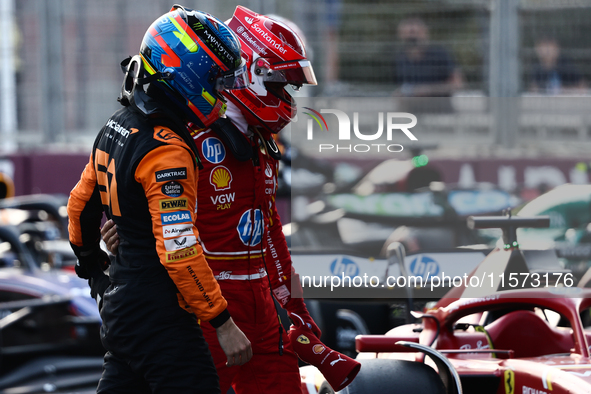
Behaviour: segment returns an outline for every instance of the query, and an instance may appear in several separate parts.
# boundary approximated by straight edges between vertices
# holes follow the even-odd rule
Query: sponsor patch
[[[187,259],[197,255],[197,250],[195,246],[191,246],[193,247],[183,249],[183,250],[175,252],[167,252],[166,255],[166,262],[174,262]]]
[[[310,343],[310,340],[304,335],[300,335],[297,339],[298,342],[305,345]]]
[[[241,215],[237,228],[240,239],[245,246],[253,246],[259,244],[261,241],[263,225],[263,218],[261,210],[257,209],[255,210],[249,209]]]
[[[273,289],[273,293],[283,307],[289,300],[290,298],[290,292],[286,285],[285,284]]]
[[[511,369],[510,371],[509,369],[504,371],[504,377],[505,393],[508,394],[515,394],[515,374]]]
[[[210,198],[213,204],[223,204],[230,203],[234,202],[235,197],[235,193],[226,193],[228,194],[223,194],[214,196],[210,196]]]
[[[266,164],[265,173],[266,177],[271,178],[273,175],[273,171],[269,163]]]
[[[162,227],[163,235],[164,238],[168,238],[177,237],[186,234],[192,233],[193,225],[191,224],[186,224],[182,225],[172,225],[164,226]]]
[[[265,176],[270,179],[265,179],[265,194],[270,195],[274,194],[276,189],[276,178],[274,175],[272,167],[267,162],[265,172]]]
[[[170,224],[176,224],[181,223],[192,222],[191,215],[189,211],[176,211],[178,212],[160,214],[161,220],[163,225]]]
[[[182,139],[173,132],[170,130],[162,128],[163,129],[155,129],[154,132],[154,136],[153,134],[154,139],[167,143],[172,140],[177,140],[182,142]]]
[[[210,182],[214,187],[215,191],[221,191],[225,190],[230,189],[232,180],[232,175],[230,171],[226,167],[222,166],[216,166],[212,171],[210,175]]]
[[[168,181],[177,180],[187,179],[187,170],[185,166],[181,168],[175,168],[157,171],[155,173],[156,182],[164,182]]]
[[[227,280],[231,278],[232,271],[221,271],[216,277],[216,279],[221,280]]]
[[[188,205],[188,200],[185,198],[178,198],[176,199],[171,199],[159,200],[159,203],[160,211],[166,211],[182,209],[187,209]]]
[[[196,237],[192,235],[188,236],[182,237],[172,239],[164,240],[165,249],[168,251],[174,251],[190,247],[197,243]]]
[[[222,143],[218,138],[213,137],[209,137],[202,142],[202,153],[205,159],[211,163],[215,164],[219,164],[225,159],[226,155],[225,148]]]
[[[177,197],[181,196],[184,192],[184,190],[183,186],[179,183],[175,181],[171,181],[164,184],[161,189],[162,193],[168,196],[173,197]]]
[[[318,344],[313,346],[313,352],[316,354],[322,354],[326,348],[322,345]]]

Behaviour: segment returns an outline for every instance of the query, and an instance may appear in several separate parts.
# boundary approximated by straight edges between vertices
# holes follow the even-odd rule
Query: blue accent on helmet
[[[184,111],[187,116],[187,120],[204,127],[208,126],[218,118],[225,108],[218,90],[222,76],[233,73],[241,64],[240,44],[236,35],[222,22],[206,13],[175,6],[170,12],[162,16],[152,23],[143,38],[140,53],[145,62],[144,66],[149,74],[160,73],[161,77],[154,84],[165,92],[172,104]]]

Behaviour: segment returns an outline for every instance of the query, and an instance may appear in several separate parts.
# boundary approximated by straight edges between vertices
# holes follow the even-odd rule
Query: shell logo
[[[220,191],[230,189],[232,180],[232,175],[230,171],[226,167],[222,166],[216,166],[212,171],[210,175],[210,182],[214,187],[216,191]]]
[[[313,346],[313,352],[316,354],[322,354],[325,349],[326,348],[322,345],[318,344]]]

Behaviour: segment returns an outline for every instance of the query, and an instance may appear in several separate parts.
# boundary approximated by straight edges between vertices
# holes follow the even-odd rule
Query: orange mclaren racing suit
[[[264,148],[264,144],[256,134],[246,137],[237,130],[239,138],[247,138],[253,153],[249,160],[241,161],[234,156],[223,139],[211,130],[196,132],[194,136],[203,166],[198,187],[197,218],[196,227],[201,229],[200,240],[204,253],[228,303],[228,308],[236,324],[246,335],[252,344],[253,356],[249,362],[241,366],[228,368],[213,327],[207,323],[201,325],[218,371],[222,394],[232,386],[238,394],[251,393],[301,393],[297,355],[293,351],[278,319],[271,292],[282,306],[297,304],[297,309],[305,308],[303,298],[291,298],[292,263],[275,203],[277,184],[278,161],[272,158]]]
[[[195,392],[220,392],[213,362],[195,316],[217,328],[230,317],[225,300],[204,257],[194,222],[198,172],[194,153],[163,119],[154,123],[127,106],[112,115],[97,137],[88,163],[79,182],[72,191],[68,205],[70,241],[78,248],[94,248],[100,240],[100,225],[103,209],[116,224],[121,238],[118,255],[110,268],[111,285],[104,294],[101,334],[103,344],[107,350],[103,375],[97,392],[160,392],[188,392],[183,388],[194,387]]]

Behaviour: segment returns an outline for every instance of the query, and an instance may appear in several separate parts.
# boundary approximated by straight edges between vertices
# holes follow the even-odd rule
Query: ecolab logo
[[[307,140],[313,140],[313,136],[314,120],[321,130],[328,129],[328,125],[322,113],[334,114],[337,118],[338,122],[338,140],[351,140],[351,122],[349,117],[345,112],[334,109],[321,109],[319,112],[307,107],[303,107],[311,112],[303,112],[311,117],[307,123]],[[418,140],[409,129],[417,125],[417,117],[410,113],[387,112],[386,115],[386,136],[388,141],[392,141],[394,129],[402,131],[407,138],[413,141]],[[319,151],[328,150],[355,152],[367,152],[375,150],[379,152],[381,148],[393,153],[402,152],[403,146],[399,144],[375,144],[336,145],[332,144],[319,144]],[[362,134],[359,129],[359,112],[353,112],[353,133],[357,139],[365,141],[374,141],[382,137],[384,129],[384,112],[378,112],[378,130],[373,134]],[[394,119],[407,119],[411,122],[403,123],[394,123]]]
[[[253,29],[259,34],[267,41],[270,46],[278,50],[284,55],[287,51],[285,48],[266,32],[257,24],[253,24]]]
[[[189,211],[180,211],[173,213],[161,214],[161,220],[163,224],[176,224],[184,222],[191,222],[191,215]]]

